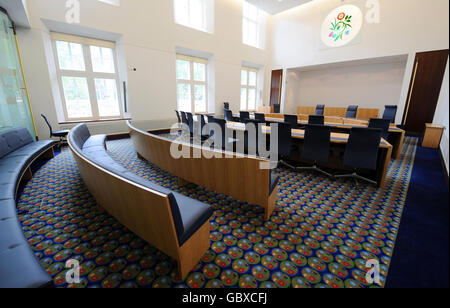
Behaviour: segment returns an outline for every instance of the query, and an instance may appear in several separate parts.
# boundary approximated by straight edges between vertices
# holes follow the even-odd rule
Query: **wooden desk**
[[[444,129],[445,129],[445,126],[432,124],[431,123],[427,123],[425,128],[425,132],[422,143],[422,147],[431,148],[437,149],[439,147]]]
[[[380,187],[384,187],[389,165],[391,160],[393,146],[387,141],[382,138],[379,149],[378,163],[375,177]],[[342,159],[342,154],[345,150],[345,146],[348,142],[349,134],[341,133],[331,133],[331,137],[330,139],[333,150],[333,154],[328,164],[324,164],[324,166],[336,169],[347,169],[343,166]],[[303,142],[305,133],[303,129],[292,129],[292,138],[298,143],[298,152],[292,154],[290,158],[293,160],[303,161],[300,157],[301,149]],[[234,122],[227,122],[227,128],[234,130],[245,130],[245,124]],[[271,131],[269,126],[263,126],[263,132],[269,135]]]
[[[379,109],[373,108],[358,108],[356,119],[363,119],[368,120],[371,118],[377,118],[379,115]],[[324,112],[324,116],[345,117],[347,111],[347,107],[325,107]],[[316,107],[312,106],[297,106],[297,114],[310,115],[315,114]]]

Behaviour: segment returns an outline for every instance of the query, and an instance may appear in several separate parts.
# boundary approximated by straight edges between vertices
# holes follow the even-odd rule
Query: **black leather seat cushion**
[[[51,140],[41,140],[43,141],[39,141],[28,144],[22,147],[7,155],[6,157],[27,156],[30,158],[34,158],[38,156],[50,148],[54,145],[55,145],[55,141]]]
[[[3,219],[13,218],[17,219],[16,208],[15,200],[11,199],[7,199],[5,200],[1,200],[0,203],[0,221],[5,220]],[[1,233],[0,235],[1,237]]]
[[[17,185],[21,175],[28,164],[29,158],[26,156],[19,156],[15,157],[6,157],[0,160],[0,200],[7,199],[15,199],[15,193]]]
[[[270,172],[270,176],[269,191],[269,195],[271,194],[278,184],[279,182],[279,176],[277,174]]]

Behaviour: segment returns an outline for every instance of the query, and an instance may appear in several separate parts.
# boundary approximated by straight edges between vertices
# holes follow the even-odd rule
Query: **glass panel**
[[[85,71],[85,64],[84,59],[83,48],[81,44],[73,43],[62,41],[56,41],[56,46],[58,58],[59,66],[61,70]]]
[[[98,105],[99,115],[103,117],[120,116],[120,112],[116,80],[114,79],[95,79],[95,86]]]
[[[249,4],[248,7],[248,18],[254,21],[257,21],[258,17],[258,8],[255,6],[251,4]]]
[[[11,22],[5,13],[0,12],[0,132],[11,129],[22,127],[26,127],[34,138],[35,134],[27,98],[26,93],[22,88],[24,87],[22,71],[20,66],[17,52],[17,48]]]
[[[181,60],[177,60],[176,65],[176,69],[177,79],[190,80],[190,63],[189,61]]]
[[[92,117],[92,113],[88,87],[87,80],[86,78],[78,77],[72,77],[62,76],[62,82],[63,86],[67,112],[68,118],[85,118]]]
[[[93,70],[94,72],[105,73],[115,73],[115,66],[114,62],[113,49],[109,48],[100,47],[94,46],[90,46]]]
[[[249,80],[248,82],[249,86],[256,86],[257,73],[252,71],[249,71]]]
[[[190,84],[179,83],[177,86],[177,90],[178,106],[179,110],[182,111],[191,112],[191,89]]]
[[[249,41],[248,28],[248,21],[245,17],[243,20],[243,43],[245,44],[249,44],[248,39]]]
[[[194,68],[194,80],[197,81],[206,81],[206,65],[207,64],[194,62],[193,64]]]
[[[194,88],[195,111],[196,112],[206,112],[207,108],[206,103],[206,86],[204,85],[195,85]]]
[[[255,110],[256,108],[256,89],[248,89],[248,109],[251,110]]]
[[[257,44],[257,28],[256,23],[252,22],[248,22],[248,43],[249,45],[256,46]]]
[[[188,24],[189,20],[189,0],[175,0],[175,19],[177,23],[186,24]]]
[[[240,106],[241,105],[240,109],[242,110],[246,110],[247,108],[247,89],[245,88],[241,88],[241,102]]]
[[[241,70],[241,85],[247,85],[247,71],[245,70]]]
[[[190,14],[189,18],[190,18],[189,22],[191,26],[196,28],[203,29],[204,27],[204,15],[203,0],[190,0]]]

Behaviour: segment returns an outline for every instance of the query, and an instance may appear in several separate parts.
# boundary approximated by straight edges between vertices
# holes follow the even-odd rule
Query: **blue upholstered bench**
[[[52,280],[50,276],[42,267],[38,261],[23,234],[20,222],[18,221],[16,213],[16,204],[17,190],[21,180],[24,178],[28,179],[32,177],[30,166],[37,158],[52,158],[55,142],[50,140],[34,142],[32,137],[26,128],[21,128],[0,133],[0,288],[12,288],[45,287],[52,285]]]
[[[211,206],[202,202],[187,197],[144,179],[126,169],[116,162],[107,152],[105,145],[105,135],[91,136],[86,124],[81,124],[72,129],[69,135],[69,145],[74,153],[82,176],[89,189],[96,199],[100,206],[125,224],[130,230],[139,230],[142,234],[137,233],[137,235],[148,236],[150,244],[170,255],[178,261],[182,278],[194,265],[192,256],[200,254],[199,259],[210,246],[209,233],[209,219],[214,214]],[[112,184],[123,188],[123,195],[131,194],[128,190],[133,190],[137,195],[142,187],[148,191],[154,191],[155,199],[147,204],[138,204],[132,197],[121,201],[121,192],[114,191]],[[161,242],[162,235],[149,234],[154,232],[151,225],[156,226],[167,218],[168,225],[161,224],[159,232],[164,233],[164,228],[171,232],[172,221],[176,233],[175,248],[168,248],[167,241],[171,241],[169,236]],[[164,206],[161,207],[157,198],[163,198],[169,202],[171,217],[154,218],[148,210],[154,207],[156,213],[165,213]],[[112,182],[102,184],[105,186],[99,186],[98,182]],[[113,192],[117,194],[116,198],[111,200]],[[196,238],[192,241],[197,243],[189,243],[192,236]],[[117,182],[117,176],[123,183]],[[141,217],[136,217],[142,210]],[[149,230],[141,225],[148,225]],[[183,253],[182,248],[189,249]],[[149,215],[145,221],[145,215]],[[129,183],[134,184],[131,188]],[[134,212],[136,216],[132,217]]]

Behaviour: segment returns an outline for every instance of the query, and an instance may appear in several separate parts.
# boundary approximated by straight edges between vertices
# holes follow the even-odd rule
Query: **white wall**
[[[357,105],[361,108],[378,108],[382,113],[385,105],[396,105],[399,100],[405,71],[406,61],[407,60],[383,63],[361,64],[351,64],[341,67],[322,67],[309,70],[298,70],[288,71],[288,79],[286,85],[285,112],[290,113],[296,113],[297,106],[315,106],[318,104],[324,104],[335,107],[347,107],[350,105]]]
[[[215,28],[212,34],[191,29],[174,23],[172,0],[130,1],[121,1],[121,6],[117,7],[91,0],[80,0],[81,13],[79,26],[86,28],[91,32],[110,32],[121,38],[117,42],[122,57],[126,62],[126,78],[128,82],[128,95],[131,114],[134,120],[151,120],[155,128],[167,127],[175,120],[176,98],[175,62],[177,46],[204,52],[213,55],[212,64],[215,76],[214,104],[216,113],[222,114],[222,102],[229,101],[233,110],[239,110],[240,94],[240,69],[243,61],[259,64],[263,75],[268,60],[267,51],[242,44],[242,0],[215,0]],[[19,29],[18,34],[31,101],[37,122],[39,135],[47,139],[48,132],[44,124],[37,116],[45,112],[53,123],[58,123],[52,86],[53,73],[48,68],[46,53],[49,29],[42,19],[65,24],[66,9],[64,0],[29,0],[27,4],[32,29]],[[109,133],[127,131],[123,122],[111,122],[91,125],[95,133],[100,132]]]
[[[381,20],[379,24],[363,24],[360,43],[339,48],[329,49],[322,49],[320,42],[320,31],[323,20],[330,11],[343,4],[341,0],[316,0],[309,3],[274,16],[272,20],[272,37],[270,41],[271,51],[271,69],[291,68],[363,59],[408,54],[409,57],[400,97],[398,101],[399,109],[396,122],[400,123],[404,110],[415,53],[424,51],[445,49],[449,49],[449,0],[380,0]],[[364,0],[352,2],[358,5],[366,12]],[[266,102],[270,99],[266,90]],[[344,3],[353,3],[349,0]],[[284,97],[289,97],[288,92]]]
[[[435,116],[433,122],[435,124],[439,124],[445,126],[444,133],[441,142],[440,147],[444,160],[447,170],[447,175],[449,172],[449,61],[447,61],[447,65],[445,74],[438,103],[436,110]]]

